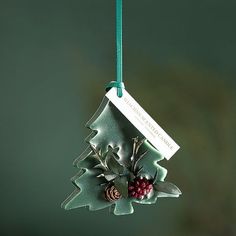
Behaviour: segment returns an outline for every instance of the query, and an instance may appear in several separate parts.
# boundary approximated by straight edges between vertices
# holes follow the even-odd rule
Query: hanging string
[[[122,89],[124,89],[123,76],[123,64],[122,45],[122,0],[116,0],[116,81],[112,81],[107,85],[106,89],[111,89],[109,88],[116,87],[117,89],[117,95],[118,97],[122,97],[123,93]]]

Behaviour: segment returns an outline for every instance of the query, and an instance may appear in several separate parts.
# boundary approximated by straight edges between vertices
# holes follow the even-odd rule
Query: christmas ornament
[[[174,184],[164,181],[168,171],[157,163],[164,158],[169,159],[179,148],[177,144],[155,122],[136,102],[127,92],[124,88],[122,80],[122,60],[121,19],[122,7],[121,0],[117,0],[117,81],[111,82],[108,86],[110,90],[106,95],[97,111],[86,126],[92,131],[86,140],[88,147],[74,162],[74,166],[79,169],[78,174],[72,178],[72,182],[76,186],[76,190],[61,204],[64,209],[72,209],[86,206],[91,210],[97,210],[109,207],[110,211],[117,215],[131,214],[134,211],[132,203],[151,204],[155,203],[158,197],[178,197],[181,193],[179,189]]]

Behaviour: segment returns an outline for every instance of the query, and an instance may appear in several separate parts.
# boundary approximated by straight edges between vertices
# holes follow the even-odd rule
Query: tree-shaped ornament
[[[166,169],[160,166],[157,162],[161,161],[164,157],[158,150],[154,148],[138,129],[133,126],[127,119],[114,105],[107,97],[104,97],[100,107],[86,126],[93,131],[86,140],[89,145],[85,151],[74,162],[75,167],[79,168],[79,173],[71,179],[77,189],[62,203],[63,208],[70,209],[86,206],[91,210],[97,210],[109,207],[112,212],[117,215],[131,214],[134,210],[132,204],[134,202],[142,204],[151,204],[155,203],[158,197],[177,197],[182,193],[174,184],[164,181],[167,173]]]
[[[134,210],[132,205],[134,202],[142,204],[151,204],[155,203],[158,197],[177,197],[182,193],[174,184],[164,181],[168,171],[157,163],[164,158],[169,159],[179,148],[177,144],[155,122],[136,102],[127,92],[124,88],[122,80],[122,0],[116,0],[116,30],[117,52],[117,80],[109,83],[108,88],[111,88],[104,98],[100,106],[92,118],[86,125],[92,132],[86,140],[88,147],[74,162],[74,166],[79,169],[78,174],[72,178],[72,182],[76,187],[75,191],[61,204],[65,210],[88,206],[90,210],[97,210],[109,207],[110,211],[117,215],[131,214]]]

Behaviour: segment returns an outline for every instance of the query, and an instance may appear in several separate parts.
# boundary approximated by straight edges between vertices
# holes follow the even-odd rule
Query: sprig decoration
[[[90,145],[95,155],[95,157],[99,162],[99,164],[95,165],[94,168],[102,169],[104,172],[98,175],[97,177],[103,177],[107,180],[108,184],[109,184],[113,183],[115,187],[120,193],[123,197],[127,198],[128,196],[128,177],[127,172],[128,174],[128,170],[126,167],[119,163],[118,158],[119,160],[119,156],[117,154],[118,148],[114,148],[114,149],[109,146],[108,148],[108,152],[106,152],[103,156],[101,150],[97,150],[94,146]]]
[[[139,141],[139,137],[135,137],[134,139],[133,137],[133,150],[131,158],[130,157],[131,163],[131,168],[130,168],[132,173],[136,175],[142,170],[142,166],[138,168],[137,167],[138,162],[146,155],[148,151],[147,150],[145,151],[141,154],[139,154],[139,150],[142,145],[146,139],[144,138],[140,140]]]
[[[90,144],[90,148],[91,152],[87,151],[88,155],[87,158],[79,158],[76,162],[76,166],[82,170],[71,181],[77,186],[77,190],[66,199],[62,205],[66,209],[70,209],[85,206],[89,206],[89,210],[97,210],[111,206],[111,209],[116,215],[129,214],[133,212],[132,202],[135,202],[143,204],[151,204],[155,203],[158,197],[178,197],[181,193],[177,186],[169,182],[164,181],[167,171],[162,167],[155,163],[160,160],[160,155],[155,155],[146,143],[144,138],[140,139],[138,136],[133,138],[132,151],[128,159],[124,161],[118,154],[119,148],[109,146],[106,152],[92,144]],[[93,166],[86,164],[89,163],[94,163]]]

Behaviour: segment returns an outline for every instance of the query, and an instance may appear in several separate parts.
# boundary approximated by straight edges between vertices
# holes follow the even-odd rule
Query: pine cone
[[[110,201],[110,202],[118,200],[121,198],[121,195],[118,191],[114,186],[113,184],[112,186],[108,186],[105,190],[105,196],[106,200]]]
[[[150,180],[149,180],[144,177],[136,177],[134,180],[134,182],[131,182],[130,181],[128,189],[130,198],[131,197],[136,198],[141,200],[142,199],[146,196],[152,191],[153,187],[153,186]]]

